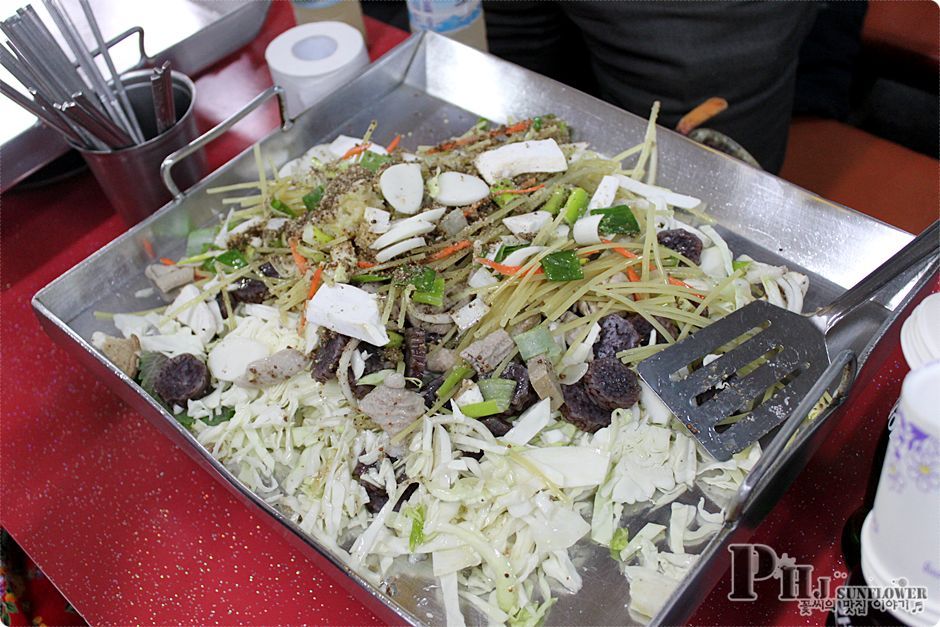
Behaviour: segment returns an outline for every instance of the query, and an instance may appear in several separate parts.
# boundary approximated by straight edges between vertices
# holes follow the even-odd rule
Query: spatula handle
[[[880,289],[916,264],[932,257],[936,258],[940,249],[940,222],[936,221],[916,237],[897,253],[830,304],[813,313],[813,318],[818,321],[826,333],[844,317],[869,300]]]

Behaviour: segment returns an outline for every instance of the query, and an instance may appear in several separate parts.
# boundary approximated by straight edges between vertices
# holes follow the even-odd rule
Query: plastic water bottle
[[[411,32],[430,30],[481,50],[487,51],[486,32],[481,0],[407,0]]]
[[[291,0],[296,20],[298,25],[311,22],[328,21],[337,21],[344,22],[359,30],[365,40],[366,34],[359,0]]]

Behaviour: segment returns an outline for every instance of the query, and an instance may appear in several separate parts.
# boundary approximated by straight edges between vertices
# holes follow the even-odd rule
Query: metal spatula
[[[873,296],[879,289],[916,264],[938,255],[938,221],[931,226],[885,263],[829,305],[809,315],[800,315],[762,301],[755,301],[638,364],[637,372],[711,455],[723,461],[750,445],[786,419],[830,364],[830,356],[826,340],[827,334],[839,321]],[[765,394],[778,382],[784,385],[764,402]],[[729,417],[747,414],[730,425]],[[719,355],[718,359],[707,360],[708,355]]]

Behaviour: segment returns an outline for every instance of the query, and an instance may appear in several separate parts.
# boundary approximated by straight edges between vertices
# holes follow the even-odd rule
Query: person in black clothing
[[[706,125],[729,136],[748,150],[767,171],[777,172],[782,165],[793,103],[797,63],[801,44],[809,33],[820,5],[812,2],[685,1],[616,1],[484,0],[484,8],[490,53],[598,96],[633,113],[646,117],[654,100],[661,100],[660,124],[673,128],[682,116],[711,96],[726,98],[729,108]]]

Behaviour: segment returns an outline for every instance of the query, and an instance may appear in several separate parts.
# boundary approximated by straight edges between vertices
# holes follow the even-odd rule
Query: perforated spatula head
[[[757,440],[785,420],[796,405],[808,392],[830,363],[823,332],[808,318],[762,301],[755,301],[638,364],[636,371],[711,455],[722,462]],[[732,424],[726,424],[731,417],[746,413],[744,417]]]
[[[681,341],[640,362],[636,371],[710,454],[722,461],[756,441],[786,419],[830,364],[825,334],[844,317],[866,302],[882,288],[912,267],[925,265],[931,273],[938,266],[938,240],[940,221],[936,221],[889,259],[829,305],[806,317],[759,300],[751,303]]]

